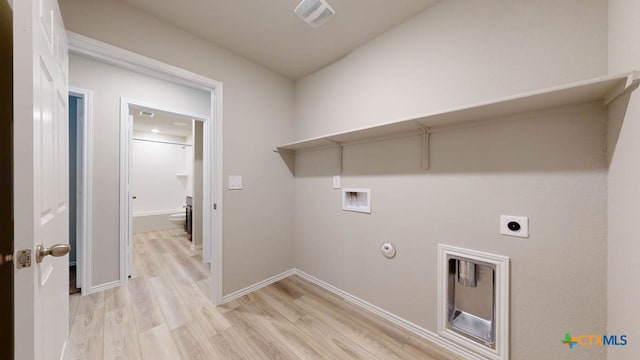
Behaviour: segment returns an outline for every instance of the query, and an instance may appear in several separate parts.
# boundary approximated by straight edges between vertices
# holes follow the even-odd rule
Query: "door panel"
[[[15,204],[15,246],[19,249],[31,249],[33,253],[31,267],[15,270],[16,334],[16,358],[41,360],[48,359],[63,359],[69,356],[65,352],[68,336],[68,256],[59,257],[45,256],[40,263],[36,262],[36,246],[41,245],[48,249],[55,244],[68,244],[68,109],[66,35],[56,0],[23,0],[14,3],[14,79],[15,115],[18,120],[14,128],[14,177],[16,185],[15,196],[21,200]]]
[[[53,101],[54,87],[53,80],[46,67],[41,61],[38,77],[39,77],[40,104],[37,115],[34,119],[34,134],[35,162],[36,166],[34,175],[35,181],[39,183],[36,199],[40,199],[39,217],[41,226],[45,226],[54,219],[54,199],[53,201],[55,179],[54,175],[55,167],[53,148],[54,142]]]
[[[43,32],[45,38],[50,46],[52,45],[53,35],[52,37],[53,29],[53,13],[54,15],[53,3],[52,1],[44,0],[39,0],[39,17]]]
[[[57,167],[57,184],[58,188],[56,192],[58,196],[56,203],[58,213],[65,212],[68,208],[69,194],[69,189],[68,184],[69,180],[68,161],[69,157],[68,152],[68,115],[67,94],[61,94],[58,88],[56,99],[56,122],[57,140],[56,142],[57,164],[67,164],[67,168]]]

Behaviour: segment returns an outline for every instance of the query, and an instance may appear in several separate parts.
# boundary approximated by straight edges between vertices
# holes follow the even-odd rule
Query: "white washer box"
[[[371,213],[371,193],[369,189],[342,188],[342,209],[348,211],[360,212],[367,213]]]

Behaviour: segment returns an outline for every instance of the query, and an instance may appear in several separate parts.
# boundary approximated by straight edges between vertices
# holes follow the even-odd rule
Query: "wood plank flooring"
[[[133,243],[133,275],[126,286],[86,296],[72,295],[70,299],[70,338],[72,359],[165,359],[176,360],[199,359],[247,360],[300,359],[441,360],[459,359],[443,349],[351,304],[341,298],[295,276],[283,280],[217,308],[207,299],[205,292],[208,286],[209,267],[201,263],[201,253],[190,249],[190,242],[183,236],[174,236],[170,230],[135,235]]]

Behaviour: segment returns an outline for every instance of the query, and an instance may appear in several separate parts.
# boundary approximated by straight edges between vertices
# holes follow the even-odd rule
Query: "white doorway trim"
[[[222,153],[223,147],[223,113],[222,109],[223,99],[223,83],[154,59],[137,54],[72,32],[67,32],[69,43],[69,52],[91,58],[114,65],[176,83],[211,92],[211,117],[208,131],[211,141],[208,147],[205,142],[204,152],[211,158],[211,167],[203,171],[204,178],[209,180],[211,189],[209,203],[204,203],[202,208],[207,208],[210,214],[209,219],[211,226],[210,236],[211,249],[203,249],[203,258],[211,259],[210,298],[215,305],[221,304],[222,300],[223,259],[222,248],[222,213],[223,157]]]
[[[82,115],[78,117],[76,138],[81,146],[81,151],[77,152],[76,162],[77,166],[77,187],[76,191],[77,197],[76,214],[69,214],[76,217],[76,264],[77,284],[81,289],[81,293],[85,295],[91,292],[91,260],[92,244],[91,237],[92,215],[92,183],[91,178],[92,170],[91,166],[92,148],[91,136],[92,130],[93,96],[92,91],[73,87],[69,87],[69,95],[81,98],[83,102],[82,109]]]

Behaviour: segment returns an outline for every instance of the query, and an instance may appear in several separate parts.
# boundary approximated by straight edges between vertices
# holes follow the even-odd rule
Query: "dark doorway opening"
[[[13,191],[13,59],[13,27],[12,18],[13,14],[10,5],[5,1],[0,1],[0,197],[2,201],[0,207],[0,264],[0,327],[0,349],[2,349],[1,358],[14,359],[14,269],[12,259],[14,250]]]

